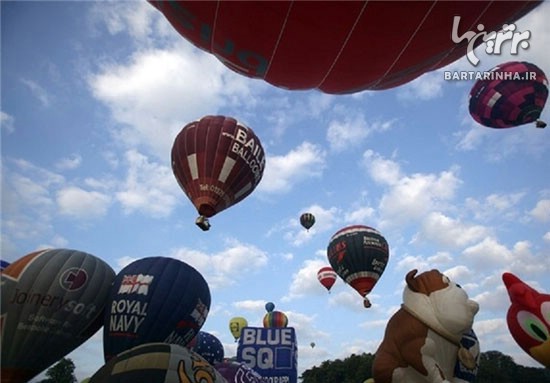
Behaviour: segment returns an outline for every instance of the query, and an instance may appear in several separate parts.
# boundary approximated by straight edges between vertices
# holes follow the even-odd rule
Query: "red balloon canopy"
[[[173,145],[171,155],[173,172],[179,184],[194,205],[201,216],[210,217],[239,202],[251,193],[261,180],[265,164],[265,155],[259,139],[251,129],[230,117],[220,116],[206,116],[199,120],[187,124],[177,136]]]
[[[486,32],[500,30],[504,24],[513,22],[539,5],[541,1],[440,1],[434,0],[412,1],[173,1],[149,0],[182,36],[198,47],[213,54],[229,68],[248,77],[263,79],[276,86],[289,89],[318,89],[327,93],[340,94],[392,88],[408,82],[427,72],[449,64],[467,53],[467,38],[457,44],[451,39],[454,16],[460,16],[458,37],[469,31],[477,33],[480,23]]]

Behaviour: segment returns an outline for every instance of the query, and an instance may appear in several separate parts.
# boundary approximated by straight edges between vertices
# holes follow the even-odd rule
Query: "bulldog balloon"
[[[439,271],[434,269],[417,275],[417,270],[412,270],[405,276],[406,284],[403,294],[403,305],[390,319],[386,328],[384,338],[377,351],[373,365],[373,376],[376,383],[421,382],[431,383],[458,382],[465,381],[456,377],[454,371],[457,360],[472,371],[476,369],[476,356],[471,354],[468,349],[461,345],[462,337],[472,328],[474,317],[479,308],[478,304],[469,298],[464,290]]]

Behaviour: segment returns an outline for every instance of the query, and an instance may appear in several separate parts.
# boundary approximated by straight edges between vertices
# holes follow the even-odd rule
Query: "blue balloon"
[[[274,310],[275,306],[273,302],[268,302],[265,304],[265,308],[267,312],[272,312]]]
[[[105,315],[103,338],[104,356],[106,361],[118,354],[131,348],[145,343],[160,342],[185,346],[196,336],[207,317],[211,302],[210,290],[206,281],[198,271],[186,263],[175,259],[163,257],[151,257],[138,260],[128,265],[119,272],[113,283]]]
[[[192,350],[201,356],[205,359],[212,365],[219,362],[222,362],[224,358],[224,348],[220,340],[215,336],[207,332],[199,331],[197,336],[196,343],[193,347]]]

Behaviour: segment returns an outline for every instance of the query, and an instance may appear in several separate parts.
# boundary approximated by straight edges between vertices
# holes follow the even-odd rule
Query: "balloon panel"
[[[469,109],[471,116],[479,123],[485,126],[495,128],[508,128],[536,121],[540,116],[548,96],[548,81],[543,71],[535,65],[527,62],[508,62],[497,66],[491,70],[496,78],[477,80],[470,92]]]
[[[468,42],[465,38],[458,44],[451,40],[454,16],[460,16],[459,31],[477,31],[477,24],[483,24],[486,32],[502,29],[503,23],[511,23],[538,6],[540,2],[526,1],[503,2],[477,1],[430,1],[276,2],[210,2],[149,0],[181,35],[196,46],[213,54],[229,68],[245,76],[262,79],[276,86],[287,89],[318,89],[327,93],[351,93],[364,90],[387,89],[409,82],[424,73],[445,66],[466,54]],[[477,38],[476,46],[483,40]]]
[[[288,319],[286,315],[282,312],[278,311],[274,311],[266,313],[263,319],[263,324],[265,328],[275,328],[286,327],[288,324]]]
[[[103,311],[115,273],[109,265],[97,257],[81,251],[68,249],[48,249],[31,253],[14,262],[2,271],[1,305],[2,327],[1,349],[2,381],[9,382],[20,382],[29,380],[72,351],[99,330],[103,323]]]
[[[173,145],[171,155],[173,172],[180,186],[194,205],[200,215],[210,217],[239,202],[249,195],[259,183],[262,177],[265,164],[265,156],[260,140],[250,128],[230,117],[218,116],[206,116],[198,121],[191,122],[184,127],[177,136]]]
[[[137,382],[158,383],[206,382],[215,383],[226,383],[223,377],[206,360],[196,353],[184,347],[175,344],[155,343],[147,343],[130,349],[114,357],[97,371],[91,378],[90,383],[133,383]]]
[[[361,225],[352,225],[344,228],[340,230],[331,237],[327,250],[327,254],[329,262],[334,270],[345,282],[349,284],[360,294],[364,296],[370,292],[384,271],[388,261],[389,255],[389,247],[385,238],[376,230],[370,227]]]
[[[115,278],[108,302],[103,336],[104,354],[106,360],[117,354],[140,344],[155,342],[173,343],[185,346],[196,336],[203,324],[210,308],[211,298],[208,284],[197,270],[184,262],[175,259],[163,257],[151,257],[137,260],[123,268]]]

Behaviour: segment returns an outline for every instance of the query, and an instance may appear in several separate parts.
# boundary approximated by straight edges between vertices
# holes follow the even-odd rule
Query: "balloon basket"
[[[200,215],[196,220],[195,223],[200,229],[204,231],[208,231],[209,230],[211,226],[208,219],[204,216]]]

